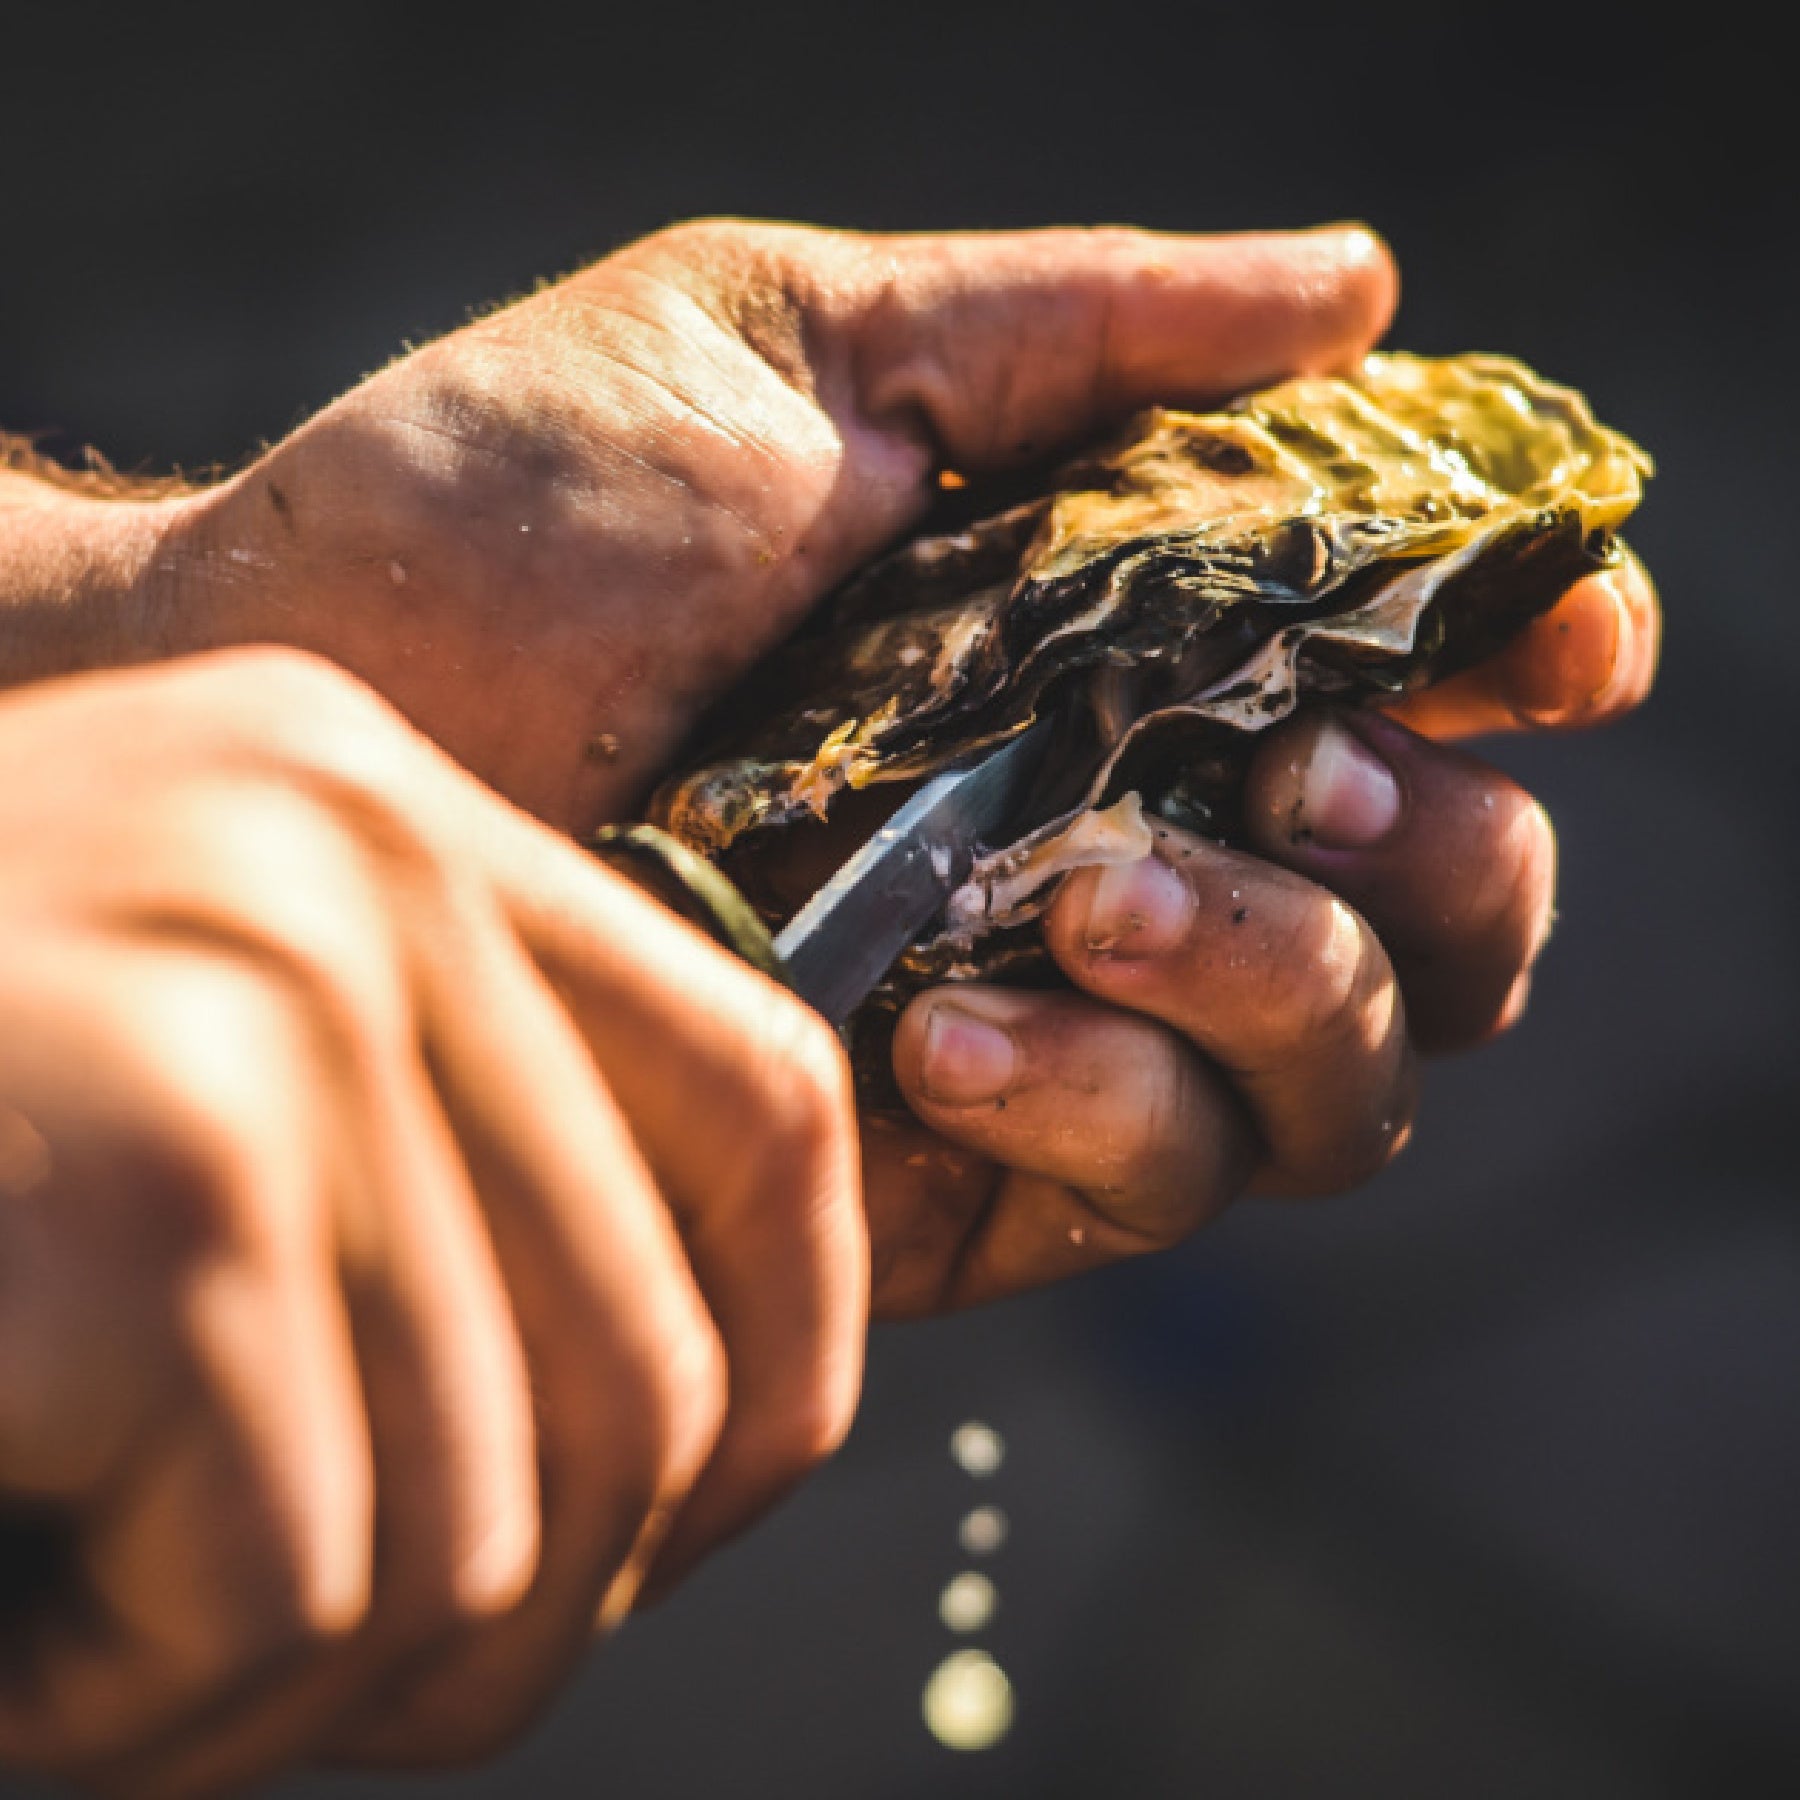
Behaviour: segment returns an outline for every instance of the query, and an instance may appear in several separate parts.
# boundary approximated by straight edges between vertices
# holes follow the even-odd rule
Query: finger
[[[117,1504],[84,1523],[76,1578],[23,1643],[9,1647],[7,1680],[0,1687],[0,1761],[131,1781],[134,1791],[155,1791],[140,1780],[146,1748],[200,1730],[349,1633],[366,1603],[370,1475],[366,1429],[341,1329],[291,1268],[216,1283],[199,1330],[206,1339],[190,1407],[161,1430]],[[265,1382],[279,1383],[285,1406],[278,1412],[267,1404]]]
[[[410,1015],[373,1034],[360,1025],[335,1034],[332,1062],[343,1076],[337,1102],[333,1252],[353,1336],[375,1467],[375,1569],[367,1615],[353,1635],[325,1643],[186,1727],[139,1751],[128,1770],[130,1789],[148,1795],[224,1790],[245,1784],[311,1753],[351,1699],[513,1606],[531,1581],[540,1553],[538,1487],[529,1377],[511,1307],[464,1163],[422,1062]],[[279,1411],[279,1387],[262,1396],[265,1407]]]
[[[171,949],[149,976],[135,962],[100,971],[123,1004],[107,1014],[117,1027],[86,1045],[92,1064],[112,1071],[111,1103],[66,1137],[49,1107],[37,1115],[52,1156],[26,1275],[51,1304],[38,1319],[31,1364],[39,1386],[27,1409],[46,1417],[89,1400],[99,1375],[123,1382],[142,1404],[119,1458],[81,1466],[58,1454],[52,1485],[73,1509],[76,1576],[11,1651],[0,1691],[0,1760],[84,1775],[133,1767],[144,1746],[220,1713],[355,1628],[370,1600],[374,1476],[364,1409],[310,1151],[318,1136],[305,1057],[262,985]]]
[[[1142,405],[1211,402],[1288,374],[1349,366],[1384,331],[1396,301],[1397,275],[1385,245],[1360,224],[1297,232],[1199,236],[1114,228],[880,237],[720,220],[659,233],[597,267],[604,284],[646,273],[695,299],[832,415],[843,442],[833,493],[842,501],[808,531],[809,549],[835,567],[878,547],[922,506],[932,465],[984,471],[1031,460],[1088,436]]]
[[[1552,610],[1538,617],[1498,655],[1386,709],[1414,730],[1441,740],[1527,729],[1572,729],[1608,723],[1642,703],[1653,684],[1660,650],[1661,619],[1654,587],[1642,565],[1628,551],[1617,567],[1577,583]]]
[[[191,1739],[345,1635],[360,1615],[320,1574],[347,1541],[366,1556],[369,1518],[355,1516],[344,1491],[368,1480],[366,1439],[351,1383],[330,1436],[315,1428],[301,1441],[274,1442],[293,1421],[274,1427],[261,1400],[233,1409],[218,1392],[200,1390],[192,1413],[169,1424],[136,1473],[131,1493],[110,1516],[83,1531],[76,1580],[22,1642],[8,1646],[8,1676],[0,1690],[0,1756],[6,1763],[77,1776],[96,1786],[154,1795],[144,1758],[175,1735]],[[246,1314],[237,1335],[259,1341],[217,1348],[236,1368],[208,1370],[223,1383],[244,1374],[249,1360],[317,1359],[318,1343],[291,1333],[293,1310],[271,1286],[245,1283],[233,1302]],[[295,1399],[316,1404],[319,1381],[293,1383]],[[300,1450],[317,1453],[317,1465],[298,1468]]]
[[[989,1298],[1176,1241],[1219,1210],[1238,1192],[1255,1159],[1256,1133],[1228,1086],[1187,1041],[1167,1027],[1079,996],[961,985],[917,997],[901,1017],[894,1040],[894,1068],[911,1106],[941,1136],[1007,1170],[959,1229],[935,1233],[933,1269],[913,1269],[915,1283],[928,1275],[931,1308]],[[899,1198],[890,1179],[882,1203],[891,1208]],[[940,1174],[925,1157],[920,1170],[930,1179]]]
[[[1415,1042],[1424,1050],[1450,1050],[1478,1042],[1510,1022],[1522,1005],[1529,972],[1551,928],[1557,851],[1551,823],[1532,797],[1505,776],[1459,751],[1443,748],[1378,715],[1353,712],[1307,719],[1281,729],[1257,755],[1246,788],[1246,819],[1252,842],[1267,855],[1339,894],[1369,921],[1393,961]]]
[[[1387,956],[1366,922],[1329,891],[1256,857],[1158,825],[1154,854],[1117,869],[1080,871],[1069,880],[1045,917],[1045,940],[1065,974],[1094,997],[1173,1027],[1224,1071],[1258,1126],[1265,1151],[1257,1185],[1286,1192],[1323,1193],[1353,1186],[1383,1166],[1407,1134],[1416,1074],[1399,993]]]
[[[524,945],[555,986],[611,1087],[660,1189],[674,1208],[690,1264],[724,1344],[730,1368],[731,1408],[713,1457],[671,1531],[649,1586],[659,1592],[702,1553],[748,1523],[843,1439],[859,1392],[869,1279],[849,1073],[841,1047],[817,1015],[591,858],[520,817],[495,820],[494,866],[505,871],[507,899]]]
[[[948,1305],[963,1245],[979,1227],[1006,1172],[981,1153],[966,1150],[916,1119],[874,1113],[860,1119],[863,1180],[871,1257],[871,1311],[879,1319],[907,1319],[936,1314]]]
[[[670,1521],[712,1452],[726,1413],[726,1354],[689,1271],[680,1239],[628,1128],[564,1009],[517,946],[497,932],[435,973],[427,1029],[439,1082],[478,1187],[531,1361],[542,1469],[543,1549],[536,1581],[516,1609],[464,1633],[426,1666],[357,1710],[335,1749],[352,1760],[419,1766],[472,1760],[492,1753],[526,1727],[590,1643],[597,1613],[622,1613]]]
[[[1292,373],[1347,366],[1374,344],[1391,316],[1397,286],[1391,260],[1378,239],[1363,226],[1344,226],[1311,232],[1193,237],[1113,228],[873,240],[870,271],[843,320],[852,338],[863,410],[874,419],[920,427],[950,463],[979,470],[1030,458],[1146,404],[1214,400]]]

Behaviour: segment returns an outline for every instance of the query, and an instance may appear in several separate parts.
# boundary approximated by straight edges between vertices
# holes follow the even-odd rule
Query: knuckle
[[[731,245],[740,241],[746,229],[745,222],[720,214],[698,216],[663,227],[644,240],[642,247],[682,260],[704,261],[722,245]]]
[[[1524,970],[1515,978],[1497,1010],[1490,1035],[1498,1035],[1513,1028],[1521,1019],[1528,1008],[1533,979],[1529,970]]]
[[[273,1661],[316,1659],[347,1643],[363,1628],[370,1614],[370,1590],[365,1589],[359,1601],[333,1592],[313,1576],[313,1570],[303,1560],[297,1563],[285,1588],[286,1600],[270,1607],[268,1617],[273,1623],[272,1635],[264,1643],[264,1654]]]
[[[725,271],[772,258],[783,259],[808,246],[830,242],[844,235],[825,228],[781,224],[724,214],[700,216],[667,226],[643,240],[642,248],[664,258],[707,272]]]
[[[220,678],[224,691],[238,698],[245,716],[260,734],[303,753],[320,734],[353,729],[365,735],[376,724],[391,726],[397,717],[368,684],[341,665],[311,651],[283,645],[261,644],[218,650],[205,658],[207,679]]]
[[[779,995],[765,1011],[761,1026],[755,1098],[760,1146],[766,1157],[815,1168],[841,1154],[850,1139],[854,1104],[853,1085],[843,1048],[828,1026],[808,1008]]]
[[[690,1491],[712,1454],[724,1428],[729,1407],[729,1377],[727,1353],[718,1329],[696,1304],[696,1313],[655,1373],[655,1414],[659,1422],[652,1447],[653,1505],[669,1506]]]
[[[1492,833],[1473,862],[1480,874],[1461,920],[1452,912],[1445,925],[1471,944],[1503,944],[1529,964],[1546,938],[1554,904],[1558,856],[1554,828],[1543,806],[1521,790],[1512,791],[1509,805],[1494,808]]]
[[[1166,1185],[1176,1170],[1187,1162],[1185,1152],[1192,1135],[1197,1108],[1192,1071],[1182,1057],[1167,1056],[1146,1072],[1142,1102],[1137,1110],[1136,1127],[1127,1140],[1116,1185],[1138,1190],[1153,1190]]]
[[[726,216],[709,216],[678,222],[652,234],[624,253],[621,260],[626,268],[641,268],[695,299],[717,298],[741,285],[760,260],[769,228]]]
[[[1366,1034],[1371,1003],[1385,983],[1386,959],[1367,924],[1345,903],[1330,895],[1304,907],[1277,953],[1268,959],[1260,1018],[1263,1023],[1262,1054],[1274,1060],[1288,1060],[1296,1049],[1335,1048],[1347,1038]]]
[[[282,795],[308,803],[324,816],[315,822],[315,836],[346,833],[368,846],[416,853],[425,841],[421,803],[427,791],[421,782],[432,756],[423,738],[366,683],[320,656],[283,647],[259,646],[213,653],[207,660],[228,677],[223,687],[232,707],[241,765],[261,786],[251,797],[262,814]],[[247,834],[266,846],[268,833]],[[229,845],[231,818],[222,834]]]
[[[1194,1057],[1176,1053],[1166,1057],[1148,1074],[1137,1110],[1136,1124],[1107,1186],[1116,1194],[1131,1196],[1131,1223],[1145,1250],[1170,1246],[1229,1202],[1248,1177],[1251,1147],[1245,1129],[1221,1107],[1204,1065]]]
[[[1410,1140],[1417,1109],[1418,1081],[1416,1060],[1410,1055],[1406,1056],[1383,1106],[1377,1111],[1367,1130],[1352,1138],[1338,1185],[1344,1188],[1356,1187],[1376,1177],[1397,1158]]]
[[[1274,1180],[1274,1191],[1300,1197],[1323,1197],[1351,1191],[1370,1181],[1391,1164],[1409,1142],[1417,1106],[1418,1072],[1416,1056],[1403,1042],[1397,1046],[1392,1067],[1372,1091],[1355,1102],[1348,1118],[1329,1131],[1302,1130],[1297,1133],[1277,1133],[1276,1153],[1267,1168]]]
[[[285,747],[285,762],[301,791],[361,848],[391,863],[431,867],[441,860],[426,829],[428,789],[420,782],[428,767],[423,745],[392,715],[349,707],[328,717],[321,716]]]
[[[558,1433],[577,1432],[584,1441],[567,1449],[584,1464],[590,1479],[605,1486],[608,1497],[638,1520],[672,1509],[692,1490],[724,1430],[729,1404],[728,1361],[723,1339],[696,1295],[682,1309],[686,1316],[664,1326],[654,1343],[644,1346],[620,1368],[615,1345],[612,1359],[617,1372],[611,1402],[602,1418],[593,1408],[583,1409],[580,1423],[561,1422]]]
[[[858,260],[852,243],[841,233],[818,228],[718,217],[693,220],[654,235],[624,266],[652,277],[651,307],[659,305],[655,289],[665,287],[685,295],[743,342],[781,379],[803,393],[811,394],[813,377],[809,328],[833,311],[828,299]]]
[[[290,698],[297,704],[322,710],[346,705],[359,706],[374,704],[373,690],[339,664],[318,653],[286,645],[258,644],[221,651],[219,656],[236,661],[241,666],[238,678],[255,683],[260,689]]]
[[[1510,908],[1524,928],[1527,961],[1533,960],[1548,934],[1553,911],[1558,869],[1558,849],[1554,827],[1545,809],[1533,799],[1524,810],[1518,825],[1517,876]]]
[[[1417,1112],[1419,1080],[1416,1058],[1409,1052],[1404,1054],[1382,1106],[1378,1109],[1367,1130],[1354,1139],[1345,1174],[1344,1186],[1359,1185],[1375,1176],[1392,1163],[1409,1142]]]
[[[135,1248],[165,1268],[231,1255],[260,1257],[291,1238],[301,1222],[285,1212],[302,1190],[285,1158],[304,1152],[296,1137],[299,1109],[318,1068],[367,1066],[372,1000],[319,946],[291,940],[266,924],[214,945],[207,964],[183,970],[175,991],[145,998],[131,1022],[132,1053],[148,1077],[127,1132],[134,1179],[148,1202],[120,1213]]]
[[[415,1651],[436,1646],[452,1646],[476,1640],[482,1630],[511,1613],[529,1584],[529,1573],[504,1593],[492,1586],[476,1587],[463,1578],[463,1568],[453,1557],[445,1556],[435,1560],[427,1570],[415,1571],[413,1580],[407,1584],[402,1602],[404,1624],[394,1628],[394,1638],[404,1648]]]
[[[359,1578],[346,1580],[341,1557],[334,1555],[322,1532],[307,1529],[298,1519],[282,1527],[230,1572],[231,1618],[216,1652],[224,1666],[268,1670],[316,1660],[346,1643],[367,1624],[374,1594],[365,1558]]]
[[[535,1416],[556,1514],[586,1517],[592,1530],[635,1539],[645,1522],[676,1507],[700,1477],[725,1427],[730,1398],[727,1353],[720,1333],[698,1293],[684,1278],[664,1280],[651,1276],[644,1286],[642,1305],[622,1320],[617,1289],[603,1285],[583,1296],[560,1330],[557,1355],[546,1367]],[[602,1399],[596,1404],[593,1370],[608,1371]]]
[[[853,1413],[829,1384],[821,1381],[809,1383],[799,1392],[785,1397],[780,1409],[772,1411],[759,1435],[762,1458],[774,1485],[790,1486],[833,1454],[846,1437]]]
[[[225,1067],[219,1046],[232,1045],[234,1062],[245,1047],[269,1042],[262,1020],[252,1020],[250,1030],[222,1031],[214,1048],[167,1040],[159,1046],[153,1117],[139,1123],[131,1150],[148,1203],[126,1212],[136,1251],[153,1253],[158,1261],[189,1262],[252,1248],[261,1238],[258,1216],[265,1187],[267,1145],[258,1129],[260,1109],[235,1070]],[[220,1004],[220,982],[193,983],[188,994],[195,1028],[209,1019],[237,1025],[247,1011],[239,996],[228,994]]]

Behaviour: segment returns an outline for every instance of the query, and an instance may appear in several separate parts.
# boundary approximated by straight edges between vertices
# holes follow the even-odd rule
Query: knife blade
[[[967,877],[979,844],[1014,817],[1044,753],[1050,731],[1049,720],[1041,720],[969,766],[941,774],[926,782],[812,897],[776,936],[774,945],[793,988],[835,1026],[841,1024],[879,982],[899,954]]]

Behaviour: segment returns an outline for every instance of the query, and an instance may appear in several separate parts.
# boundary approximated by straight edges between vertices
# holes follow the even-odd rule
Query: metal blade
[[[925,784],[847,861],[778,934],[774,942],[796,990],[834,1025],[841,1024],[880,980],[905,945],[915,937],[967,876],[979,841],[1005,824],[1019,805],[1047,741],[1049,722],[1041,721],[968,768],[941,774]]]

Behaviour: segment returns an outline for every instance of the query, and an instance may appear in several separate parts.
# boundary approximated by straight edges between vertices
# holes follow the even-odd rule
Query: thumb
[[[861,373],[859,405],[875,421],[923,432],[950,463],[976,469],[1004,466],[1084,435],[1145,404],[1208,403],[1291,374],[1343,367],[1363,355],[1385,329],[1395,304],[1398,280],[1389,254],[1373,233],[1358,225],[1296,233],[1187,236],[1111,228],[898,239],[890,249],[892,274],[859,298],[844,321]]]
[[[740,221],[714,221],[659,234],[622,253],[620,264],[648,264],[722,313],[793,380],[810,380],[820,402],[847,431],[847,448],[877,461],[907,440],[961,468],[983,471],[1041,455],[1145,404],[1211,402],[1287,375],[1344,367],[1372,348],[1392,317],[1399,282],[1391,255],[1374,231],[1354,222],[1295,232],[1198,235],[1113,227],[893,235],[858,234]]]

